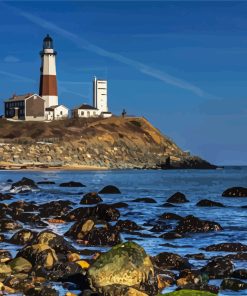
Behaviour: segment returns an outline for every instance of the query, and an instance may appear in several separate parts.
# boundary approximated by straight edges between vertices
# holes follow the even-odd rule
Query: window
[[[60,111],[60,115],[63,115],[63,111]]]
[[[84,115],[84,111],[81,111],[81,115]]]
[[[87,111],[87,116],[90,117],[90,111]]]
[[[93,115],[96,116],[96,112],[94,111],[93,110]]]

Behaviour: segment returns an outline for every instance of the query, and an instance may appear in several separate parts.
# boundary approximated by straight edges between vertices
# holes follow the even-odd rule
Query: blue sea
[[[37,204],[59,199],[70,200],[78,204],[85,192],[98,191],[108,184],[117,186],[122,192],[118,195],[102,195],[104,203],[125,202],[129,204],[128,208],[119,209],[121,213],[121,219],[129,219],[141,225],[148,221],[154,221],[163,213],[170,212],[185,216],[192,214],[202,219],[216,221],[223,227],[223,231],[198,234],[192,234],[186,238],[167,241],[158,237],[162,233],[150,233],[147,226],[143,233],[153,234],[156,238],[143,238],[126,234],[121,236],[123,240],[132,239],[144,247],[147,253],[154,255],[164,251],[176,253],[182,255],[198,253],[205,253],[207,258],[217,255],[224,255],[228,253],[210,252],[201,251],[201,248],[213,244],[225,242],[240,242],[247,245],[247,209],[240,206],[247,205],[247,198],[230,198],[222,197],[222,192],[230,187],[237,186],[247,187],[247,167],[227,167],[216,170],[128,170],[90,171],[0,171],[0,191],[8,191],[9,185],[6,181],[11,178],[14,182],[26,176],[37,182],[47,180],[56,182],[56,185],[40,185],[40,190],[23,195],[16,195],[14,200],[6,201],[7,204],[15,200],[35,201]],[[177,191],[184,193],[190,202],[171,208],[162,207],[168,198]],[[202,199],[209,199],[222,203],[227,207],[221,208],[196,207],[196,203]],[[86,188],[60,188],[59,184],[67,181],[77,181],[85,184]],[[73,223],[64,224],[50,224],[50,229],[62,235]],[[150,197],[155,199],[157,203],[152,204],[132,202],[135,198]],[[19,247],[1,242],[0,248],[10,250],[14,256]],[[205,266],[208,260],[193,260],[188,260],[197,268]],[[240,292],[221,291],[219,295],[247,295],[247,290]],[[246,261],[234,261],[235,268],[246,268]],[[176,246],[176,248],[161,245],[168,243]],[[64,294],[62,287],[56,283],[56,287]],[[169,292],[176,287],[171,287],[163,292]],[[209,282],[220,285],[219,280]],[[80,245],[75,246],[79,248],[86,248]]]

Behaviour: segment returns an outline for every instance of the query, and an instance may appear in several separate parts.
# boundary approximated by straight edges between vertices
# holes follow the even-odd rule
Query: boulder
[[[97,192],[91,192],[86,194],[85,194],[82,199],[81,198],[80,204],[95,204],[99,203],[103,201],[100,196],[99,196]]]
[[[38,210],[38,206],[33,202],[27,202],[22,200],[18,200],[20,201],[17,201],[10,203],[8,207],[11,209],[13,210],[11,211],[17,212],[14,210],[22,210],[28,212],[36,211]]]
[[[163,213],[160,217],[160,219],[169,220],[181,220],[184,218],[174,213]]]
[[[30,284],[31,288],[26,291],[25,294],[27,296],[59,296],[59,292],[56,289],[49,286],[42,286],[32,287]]]
[[[88,275],[91,288],[95,291],[101,291],[107,286],[118,285],[122,285],[134,288],[144,292],[146,291],[148,295],[156,295],[158,288],[156,279],[154,276],[154,267],[149,257],[142,247],[133,242],[125,242],[127,243],[120,244],[114,247],[109,251],[100,255],[88,270]]]
[[[56,183],[53,181],[40,181],[36,183],[39,185],[53,185]]]
[[[92,219],[85,219],[85,220],[78,222],[74,223],[70,228],[65,234],[67,236],[71,237],[75,239],[83,239],[84,236],[92,230],[95,225],[95,221]]]
[[[196,204],[196,206],[203,207],[223,207],[225,206],[221,203],[213,201],[206,199],[204,199],[200,201]]]
[[[187,200],[185,195],[184,194],[180,192],[177,192],[174,194],[169,198],[167,200],[168,203],[185,203],[190,201],[188,200]]]
[[[230,290],[235,291],[246,290],[247,288],[247,283],[236,279],[226,278],[225,280],[224,278],[221,284],[220,287],[222,290]]]
[[[221,244],[217,244],[211,245],[205,248],[203,248],[203,250],[208,251],[216,251],[233,252],[238,252],[247,251],[247,245],[246,245],[239,243],[219,243]]]
[[[40,215],[41,217],[45,217],[47,218],[52,216],[53,217],[66,215],[73,207],[72,208],[73,203],[71,201],[61,200],[56,200],[58,201],[53,201],[43,204],[39,206]]]
[[[0,231],[10,231],[22,228],[22,225],[12,219],[7,219],[7,218],[5,219],[1,219],[0,222]]]
[[[238,269],[234,271],[231,275],[231,277],[240,279],[244,279],[247,280],[247,269]]]
[[[0,193],[0,199],[1,201],[5,200],[9,200],[13,198],[13,195],[9,194],[6,194]]]
[[[18,252],[16,257],[21,257],[29,261],[36,269],[40,267],[44,267],[50,270],[53,266],[58,260],[57,256],[54,249],[50,248],[47,244],[35,244],[33,245],[27,246],[22,249]]]
[[[167,239],[165,240],[177,239],[185,237],[181,234],[177,232],[171,231],[166,233],[165,233],[160,236],[160,238]]]
[[[222,227],[218,223],[210,221],[204,220],[202,220],[192,215],[188,215],[190,216],[187,216],[182,220],[178,223],[178,225],[175,229],[176,232],[180,233],[203,232],[218,231],[222,230]]]
[[[120,231],[125,232],[130,232],[138,230],[142,230],[143,228],[138,225],[134,222],[129,220],[120,220],[116,223],[115,227]]]
[[[10,261],[12,258],[12,256],[10,252],[6,250],[2,250],[1,248],[0,253],[0,263],[4,263]]]
[[[225,256],[225,258],[233,260],[242,261],[247,261],[247,253],[241,252],[239,253],[233,254],[229,254]]]
[[[147,296],[149,295],[145,293],[131,287],[130,287],[123,285],[110,285],[108,286],[104,286],[101,290],[101,295],[108,296]]]
[[[106,186],[98,192],[101,194],[121,194],[120,190],[115,186],[111,185],[107,185],[109,186]]]
[[[231,275],[233,271],[234,266],[231,260],[223,257],[216,257],[207,263],[207,265],[202,268],[201,271],[207,273],[211,279],[219,279],[227,277]]]
[[[223,197],[247,197],[247,188],[241,187],[234,187],[230,188],[224,191],[222,194]]]
[[[131,201],[133,202],[137,202],[150,203],[157,203],[156,200],[155,200],[152,198],[137,198]]]
[[[65,182],[60,184],[59,186],[62,187],[86,187],[85,185],[79,182],[69,181],[71,182]]]
[[[173,253],[165,252],[163,252],[153,257],[153,262],[158,268],[165,269],[171,269],[178,270],[189,269],[191,268],[191,264],[189,263],[188,259],[182,257],[177,254]]]
[[[21,257],[16,257],[7,264],[11,267],[11,268],[14,273],[28,273],[30,272],[32,268],[32,264],[27,260]]]
[[[115,203],[109,205],[115,208],[127,208],[128,206],[128,204],[123,202],[119,202]]]
[[[176,207],[176,206],[170,203],[166,202],[161,206],[164,207]]]
[[[37,189],[38,187],[35,182],[31,179],[25,177],[24,176],[21,180],[14,183],[12,183],[11,188],[12,189],[14,189],[18,187],[24,187],[22,186],[26,187],[25,186],[30,188],[33,189]]]
[[[11,275],[12,271],[10,266],[4,263],[0,263],[0,280],[4,279]]]

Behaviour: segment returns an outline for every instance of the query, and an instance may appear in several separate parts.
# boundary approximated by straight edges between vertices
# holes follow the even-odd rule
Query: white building
[[[108,112],[107,97],[107,80],[104,80],[98,79],[95,77],[94,76],[93,85],[93,106],[102,112]]]
[[[69,109],[63,105],[57,105],[55,106],[51,106],[45,109],[45,119],[49,121],[54,120],[60,120],[68,118],[69,113]]]
[[[82,104],[81,106],[72,110],[72,117],[77,118],[82,118],[99,117],[100,115],[100,111],[92,106],[91,106],[87,104]]]

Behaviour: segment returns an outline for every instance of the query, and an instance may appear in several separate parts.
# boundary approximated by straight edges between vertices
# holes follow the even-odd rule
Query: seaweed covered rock
[[[191,264],[189,263],[188,259],[184,258],[177,254],[173,253],[165,252],[163,252],[157,255],[158,256],[153,257],[153,261],[155,265],[159,268],[166,269],[171,269],[178,270],[189,269],[191,268]]]
[[[165,296],[215,296],[215,293],[208,292],[204,291],[193,290],[189,289],[185,289],[177,291],[164,294],[164,295]],[[156,296],[162,296],[163,294],[159,294]]]
[[[32,268],[32,264],[29,261],[24,258],[20,257],[16,257],[7,264],[11,267],[11,268],[14,273],[26,273],[30,272]]]
[[[158,290],[156,278],[154,276],[154,268],[149,256],[146,253],[142,247],[133,242],[125,242],[127,243],[120,244],[114,247],[109,251],[100,255],[89,269],[88,274],[91,288],[96,291],[101,291],[105,286],[119,285],[123,285],[136,288],[137,289],[147,293],[149,295],[156,295]]]
[[[106,186],[98,192],[101,194],[118,194],[122,193],[120,191],[116,186],[112,185],[107,185],[109,186]]]
[[[222,290],[230,290],[235,291],[246,290],[247,288],[247,283],[236,279],[227,278],[223,280],[220,286]]]
[[[247,188],[241,187],[234,187],[230,188],[224,191],[222,194],[223,197],[247,197]]]
[[[211,279],[219,279],[224,278],[230,276],[233,271],[234,266],[232,261],[229,259],[222,257],[216,257],[207,263],[207,265],[202,268],[201,271],[208,274]]]
[[[179,222],[178,226],[175,229],[176,232],[180,233],[201,232],[218,231],[222,230],[222,227],[217,223],[212,221],[202,220],[192,215],[188,215],[190,216],[187,216]]]
[[[168,203],[184,203],[189,202],[184,194],[180,192],[177,192],[174,194],[169,198],[167,200]]]
[[[9,242],[15,244],[20,245],[24,245],[32,241],[37,234],[37,233],[32,231],[28,229],[22,229],[17,232],[10,238]]]
[[[97,192],[92,192],[85,194],[82,199],[81,198],[80,204],[95,204],[99,203],[103,201],[102,199]]]

